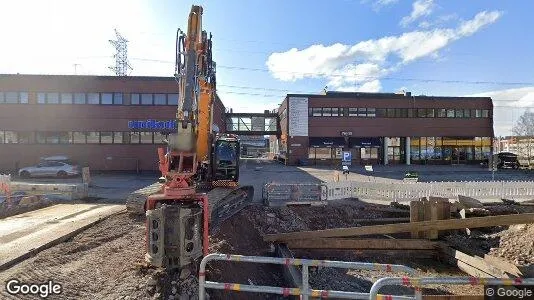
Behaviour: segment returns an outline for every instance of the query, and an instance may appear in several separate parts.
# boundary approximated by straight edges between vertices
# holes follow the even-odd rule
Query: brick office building
[[[271,138],[272,148],[275,153],[288,164],[339,164],[343,151],[352,151],[352,164],[462,164],[479,163],[490,157],[492,151],[493,125],[492,113],[493,107],[491,98],[413,96],[409,93],[402,94],[382,93],[358,93],[328,92],[322,95],[288,94],[278,109],[282,131],[281,139]]]
[[[177,93],[178,87],[174,77],[141,77],[45,75],[0,75],[0,170],[10,170],[36,163],[40,157],[54,155],[66,155],[97,170],[157,170],[157,149],[163,139],[162,128],[173,127],[176,112],[178,97]],[[213,117],[215,130],[224,130],[224,106],[218,96],[214,105]]]

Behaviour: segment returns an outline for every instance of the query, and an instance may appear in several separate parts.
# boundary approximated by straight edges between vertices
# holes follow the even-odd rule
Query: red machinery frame
[[[196,154],[185,152],[173,152],[165,153],[165,148],[158,148],[159,164],[159,168],[166,181],[162,189],[161,193],[149,196],[147,200],[146,211],[155,209],[158,202],[202,202],[203,210],[203,252],[204,256],[209,255],[209,207],[208,198],[205,193],[197,193],[192,181],[192,177],[196,174],[197,169]],[[178,167],[176,171],[170,171],[171,158],[178,162]],[[146,237],[147,244],[149,239],[147,229]],[[149,228],[148,219],[146,228]]]

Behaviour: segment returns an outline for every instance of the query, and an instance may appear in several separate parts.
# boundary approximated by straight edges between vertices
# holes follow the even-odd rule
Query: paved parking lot
[[[340,175],[341,180],[388,182],[401,180],[406,172],[410,170],[418,171],[421,181],[492,181],[492,172],[479,166],[426,166],[414,165],[410,166],[400,165],[397,166],[374,166],[372,172],[367,172],[363,166],[352,166],[350,175]],[[261,201],[261,195],[262,187],[268,182],[283,183],[309,183],[333,180],[336,169],[323,167],[302,167],[288,166],[266,159],[243,159],[240,172],[240,185],[253,185],[255,189],[255,201]],[[139,174],[123,173],[92,173],[92,185],[89,192],[90,196],[98,198],[104,198],[111,202],[123,202],[128,194],[135,190],[154,183],[160,175],[155,172]],[[494,173],[495,180],[533,180],[534,172],[521,170],[499,170]],[[25,181],[43,183],[81,183],[81,177],[62,179],[49,178],[21,180]]]

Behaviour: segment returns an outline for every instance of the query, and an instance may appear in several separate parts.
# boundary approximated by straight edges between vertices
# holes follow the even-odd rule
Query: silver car
[[[35,166],[26,167],[20,169],[18,173],[19,177],[23,178],[38,177],[57,177],[64,178],[70,176],[76,176],[80,174],[79,168],[75,165],[71,165],[63,162],[55,161],[43,161]]]

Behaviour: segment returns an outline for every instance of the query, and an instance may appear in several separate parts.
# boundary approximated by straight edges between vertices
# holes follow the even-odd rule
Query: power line
[[[413,82],[438,83],[470,84],[502,85],[534,85],[534,82],[514,82],[492,81],[478,81],[458,80],[436,79],[409,78],[386,76],[383,77],[379,76],[370,76],[362,74],[357,74],[357,73],[349,75],[343,74],[319,72],[298,72],[286,70],[279,70],[276,72],[298,75],[322,77],[332,77],[349,78],[358,77],[362,79],[373,80],[411,81]],[[267,72],[271,72],[271,70],[264,68],[257,68],[237,66],[217,65],[217,68],[233,70]],[[144,58],[130,58],[131,60],[160,63],[173,64],[176,62],[167,60]],[[95,56],[95,58],[102,58],[102,56]],[[92,57],[84,57],[88,59]]]
[[[384,76],[385,77],[375,76],[369,76],[362,74],[357,74],[357,73],[349,75],[343,74],[330,73],[308,72],[297,72],[291,71],[279,70],[276,72],[285,73],[300,75],[314,76],[331,77],[358,77],[368,79],[392,80],[405,81],[431,82],[448,83],[480,84],[510,85],[534,85],[534,82],[510,82],[488,81],[477,81],[455,80],[432,79],[412,78],[407,78]],[[218,65],[218,68],[240,70],[246,70],[267,72],[271,72],[271,70],[262,68],[254,68],[244,67],[230,66]]]

